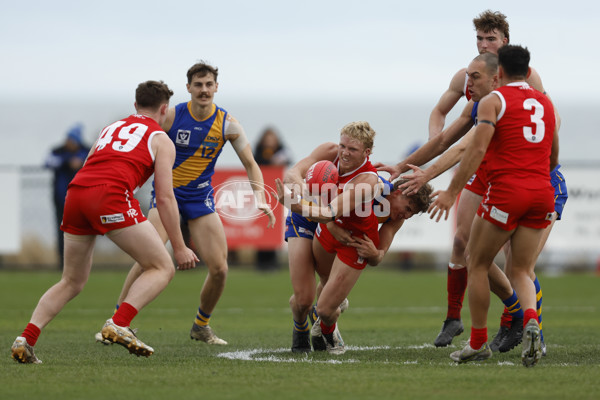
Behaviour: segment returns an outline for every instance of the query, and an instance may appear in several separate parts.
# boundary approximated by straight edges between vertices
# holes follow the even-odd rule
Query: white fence
[[[600,260],[600,178],[600,162],[596,163],[567,162],[562,164],[561,171],[565,177],[569,196],[561,220],[556,223],[540,258],[551,264],[563,264],[567,267],[571,264],[585,265],[595,267]],[[417,216],[406,222],[394,239],[391,249],[398,251],[415,251],[450,252],[455,224],[454,213],[447,221],[435,222],[429,219],[428,215]],[[447,188],[452,175],[446,173],[435,179],[432,183],[436,190]]]
[[[588,163],[564,162],[561,169],[567,183],[569,196],[561,221],[556,223],[540,260],[565,268],[574,265],[595,268],[600,258],[600,178],[600,162]],[[0,186],[5,190],[0,199],[0,209],[4,211],[0,228],[0,256],[13,257],[29,249],[25,246],[33,240],[40,246],[46,246],[54,252],[56,237],[51,197],[51,173],[38,167],[0,167]],[[448,220],[437,223],[430,220],[428,215],[419,215],[407,221],[395,238],[390,251],[399,252],[417,252],[434,253],[445,259],[450,252],[455,223],[453,214]],[[435,179],[432,183],[436,189],[447,188],[451,175],[447,173]],[[114,246],[107,240],[100,239],[97,252],[106,249],[112,251]],[[144,208],[148,202],[148,191],[143,188],[137,196]]]
[[[2,221],[0,225],[0,254],[5,253],[15,253],[20,251],[21,245],[20,215],[21,205],[20,175],[18,168],[4,168],[0,170],[0,186],[4,192],[0,197],[0,210],[3,210],[3,214]]]

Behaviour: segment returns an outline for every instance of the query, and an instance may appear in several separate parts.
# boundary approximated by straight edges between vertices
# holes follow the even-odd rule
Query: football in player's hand
[[[335,188],[337,189],[338,171],[334,164],[330,161],[325,160],[319,161],[312,165],[307,171],[305,180],[309,191],[311,195],[316,196],[320,195]]]

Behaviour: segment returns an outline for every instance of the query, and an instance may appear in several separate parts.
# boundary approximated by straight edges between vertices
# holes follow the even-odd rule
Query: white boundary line
[[[340,359],[335,356],[327,360],[317,360],[310,357],[310,353],[291,357],[291,352],[289,348],[268,349],[260,348],[255,349],[241,350],[219,353],[215,356],[217,357],[237,361],[271,362],[280,363],[308,363],[331,364],[348,364],[364,362],[368,364],[372,364],[376,363],[398,365],[408,365],[433,364],[429,361],[412,360],[398,361],[383,360],[379,361],[363,361],[351,358],[347,359]],[[432,344],[426,343],[422,345],[416,345],[396,347],[384,346],[346,346],[347,350],[354,351],[392,350],[435,348]],[[504,360],[495,362],[492,358],[491,362],[484,362],[484,364],[502,366],[520,366],[521,362],[513,362]],[[447,365],[452,366],[458,366],[460,365],[448,359]],[[562,364],[559,366],[572,366],[569,364]],[[446,364],[445,362],[435,364]],[[482,364],[478,362],[471,364]],[[451,345],[448,349],[453,348]],[[286,354],[286,356],[281,355]]]
[[[355,359],[338,359],[334,358],[327,360],[316,360],[312,358],[308,354],[298,357],[281,357],[280,355],[284,353],[291,354],[290,348],[266,349],[261,348],[257,349],[241,350],[236,351],[220,353],[215,356],[232,360],[247,361],[272,362],[291,363],[309,363],[336,364],[359,363],[362,361]],[[422,344],[424,345],[399,347],[381,346],[346,346],[347,350],[356,351],[367,351],[397,349],[414,349],[433,348],[434,346],[430,344]],[[410,360],[394,362],[388,360],[384,360],[379,363],[387,364],[406,365],[415,365],[419,364],[419,360]],[[503,365],[508,365],[509,363],[504,362]],[[449,360],[449,365],[454,363]],[[369,363],[373,363],[371,360]]]

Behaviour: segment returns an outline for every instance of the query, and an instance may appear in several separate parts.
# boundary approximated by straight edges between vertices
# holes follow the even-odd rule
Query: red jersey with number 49
[[[549,174],[550,156],[555,126],[555,115],[553,105],[547,97],[524,82],[514,82],[491,92],[499,97],[502,103],[502,107],[497,120],[495,132],[488,147],[489,156],[486,163],[488,182],[492,183],[500,179],[510,182],[516,186],[534,189],[543,188],[550,185]]]
[[[105,184],[118,185],[134,193],[139,189],[154,172],[154,155],[151,149],[151,140],[155,134],[164,132],[158,123],[152,119],[142,115],[135,114],[109,125],[103,129],[97,142],[94,153],[87,159],[84,166],[76,175],[69,186],[74,185],[87,187]]]

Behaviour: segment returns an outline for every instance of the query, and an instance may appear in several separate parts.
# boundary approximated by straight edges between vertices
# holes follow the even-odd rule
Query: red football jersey
[[[116,184],[134,193],[139,189],[154,172],[154,155],[151,149],[151,140],[155,134],[164,132],[158,123],[152,119],[145,116],[136,114],[107,126],[103,129],[97,142],[94,153],[87,159],[84,166],[76,175],[70,184],[88,187],[103,184]]]
[[[373,200],[371,200],[358,207],[358,210],[352,210],[348,216],[340,216],[336,219],[336,223],[345,229],[352,231],[354,235],[362,232],[370,236],[378,233],[378,220],[375,214],[372,210]],[[346,184],[359,175],[367,173],[377,176],[377,171],[370,162],[368,156],[362,165],[355,170],[339,176],[338,181],[338,194],[342,193]],[[333,163],[339,169],[339,160],[337,156]],[[373,199],[377,193],[373,193],[372,195]]]
[[[510,181],[512,185],[534,189],[542,188],[550,185],[549,171],[549,162],[555,126],[555,115],[553,105],[547,97],[524,82],[515,82],[497,89],[493,93],[499,97],[502,103],[502,107],[497,120],[495,132],[489,145],[486,169],[488,182],[492,183],[499,179]]]

